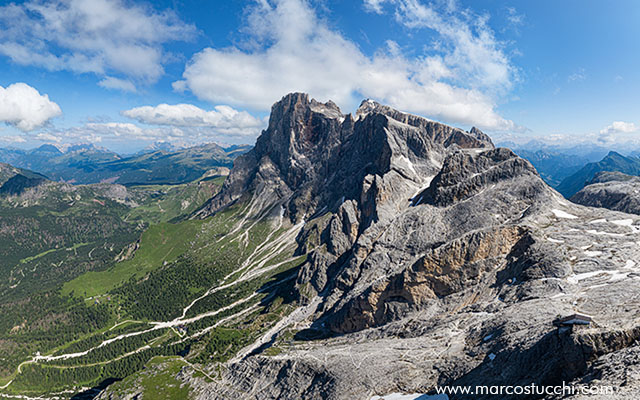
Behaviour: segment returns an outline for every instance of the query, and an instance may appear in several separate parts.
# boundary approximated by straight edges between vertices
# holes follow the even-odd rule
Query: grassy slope
[[[142,220],[154,223],[165,222],[178,219],[181,216],[189,215],[196,210],[216,193],[222,185],[226,177],[224,176],[215,176],[210,178],[200,179],[194,182],[188,184],[174,185],[149,185],[132,187],[131,189],[142,193],[148,197],[148,200],[139,206],[131,210],[126,219],[129,220]]]
[[[42,197],[27,195],[23,198],[0,198],[0,270],[0,305],[0,338],[25,320],[29,321],[38,316],[46,320],[46,314],[38,312],[32,300],[35,295],[55,291],[65,282],[87,271],[106,269],[123,249],[141,235],[140,224],[127,222],[122,219],[129,210],[128,206],[102,196],[90,188],[76,188],[75,192],[67,192],[64,184],[60,190],[58,184],[52,184],[42,189]],[[25,319],[21,316],[28,308],[29,314]],[[56,303],[49,295],[49,303]],[[44,302],[38,301],[39,307],[44,306]],[[39,325],[49,324],[43,320]],[[18,306],[10,306],[16,301]]]
[[[190,388],[182,382],[175,378],[182,368],[189,365],[185,360],[179,357],[168,357],[158,356],[150,360],[145,367],[145,371],[133,376],[127,377],[122,381],[114,384],[112,390],[119,395],[124,395],[139,391],[142,395],[140,400],[185,400],[189,398]],[[205,376],[201,373],[196,373],[195,376]]]
[[[141,236],[139,248],[132,259],[123,261],[104,271],[90,271],[63,285],[62,294],[66,295],[72,293],[85,297],[92,297],[102,295],[132,278],[139,279],[154,269],[158,268],[165,263],[173,262],[188,249],[190,243],[200,230],[202,225],[202,221],[186,221],[178,224],[164,223],[153,225]]]

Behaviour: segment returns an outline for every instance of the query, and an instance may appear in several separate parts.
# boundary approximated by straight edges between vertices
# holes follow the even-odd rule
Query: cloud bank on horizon
[[[364,98],[371,98],[394,107],[454,125],[477,126],[500,137],[530,132],[524,113],[503,112],[520,99],[519,88],[538,78],[517,62],[523,53],[515,46],[529,18],[506,2],[489,10],[473,2],[463,6],[462,0],[363,0],[351,9],[339,2],[306,0],[256,0],[227,6],[239,17],[229,40],[220,40],[224,32],[208,33],[225,17],[173,9],[169,0],[151,3],[119,0],[27,0],[0,6],[0,62],[12,68],[14,75],[25,79],[0,82],[0,118],[9,128],[0,131],[0,141],[17,143],[34,141],[123,143],[127,141],[177,140],[187,142],[212,141],[251,142],[266,125],[266,116],[272,104],[288,92],[302,91],[321,101],[332,100],[349,112]],[[591,128],[589,136],[602,143],[633,139],[637,126],[614,117]],[[580,65],[571,65],[564,78],[552,77],[557,85],[584,85],[593,74]],[[83,98],[106,98],[105,104],[114,104],[108,112],[82,109]],[[57,86],[41,80],[38,74],[58,80]],[[501,27],[491,21],[501,14],[504,21]],[[371,21],[353,30],[359,19]],[[340,26],[342,13],[351,20]],[[615,83],[624,80],[620,74],[615,74]],[[65,86],[74,86],[73,98]],[[563,92],[556,86],[553,96]]]
[[[244,111],[238,111],[229,106],[223,105],[216,106],[213,110],[207,111],[190,104],[179,104],[175,105],[161,104],[154,107],[150,106],[138,107],[121,112],[125,116],[145,124],[179,127],[208,127],[228,135],[249,136],[256,135],[264,125],[265,121],[259,119]]]

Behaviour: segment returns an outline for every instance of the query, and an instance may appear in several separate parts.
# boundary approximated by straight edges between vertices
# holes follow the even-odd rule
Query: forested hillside
[[[0,387],[16,375],[19,364],[38,354],[55,353],[65,347],[80,348],[103,334],[108,327],[127,316],[115,295],[92,296],[88,294],[99,280],[91,279],[93,286],[82,284],[83,277],[102,273],[111,283],[110,290],[123,284],[131,278],[144,276],[147,268],[157,268],[173,260],[180,249],[166,247],[172,243],[163,242],[157,237],[176,234],[185,242],[191,233],[181,231],[181,223],[219,190],[225,177],[217,175],[218,169],[213,169],[192,182],[176,185],[149,185],[125,186],[105,183],[88,185],[74,185],[52,181],[37,173],[0,163],[0,289]],[[18,387],[21,378],[29,380],[22,388],[50,390],[56,377],[38,378],[39,370],[26,365],[19,370],[25,374],[15,382]],[[122,361],[115,370],[131,372],[130,361]],[[125,322],[109,334],[121,334],[131,328]],[[81,282],[79,289],[69,282]]]

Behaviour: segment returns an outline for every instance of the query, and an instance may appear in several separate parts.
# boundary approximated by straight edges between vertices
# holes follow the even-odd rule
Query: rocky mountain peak
[[[381,110],[384,106],[373,100],[369,99],[364,99],[356,111],[356,119],[362,118],[376,110]]]
[[[612,150],[601,160],[597,162],[592,162],[585,165],[575,173],[567,177],[557,186],[557,190],[567,198],[571,198],[575,194],[581,190],[586,184],[592,180],[597,173],[604,171],[615,171],[630,175],[640,175],[640,159],[633,156],[624,156]]]
[[[359,198],[362,194],[362,188],[372,186],[369,176],[387,177],[388,185],[396,195],[422,187],[425,181],[437,173],[446,154],[454,149],[467,148],[493,148],[492,140],[477,130],[473,134],[425,118],[405,113],[371,100],[363,101],[354,118],[350,115],[344,115],[336,104],[330,101],[322,104],[303,93],[293,93],[285,96],[272,107],[268,128],[259,137],[253,150],[237,159],[234,168],[221,193],[200,214],[208,215],[238,199],[243,193],[259,191],[271,202],[285,202],[287,213],[293,221],[313,214],[323,208],[330,209],[339,205],[338,199]],[[394,184],[396,175],[408,184]],[[373,186],[380,190],[379,183]]]
[[[339,129],[344,117],[337,105],[333,102],[321,103],[303,93],[293,93],[284,97],[272,106],[268,129],[260,137],[256,145],[262,151],[275,156],[275,158],[284,160],[289,157],[296,157],[301,154],[306,156],[315,151],[319,146],[328,144],[336,139],[334,135]]]
[[[446,159],[442,169],[434,178],[428,188],[417,196],[423,202],[441,206],[452,204],[470,197],[489,185],[498,183],[509,179],[522,178],[526,176],[537,177],[537,173],[534,167],[527,161],[519,157],[509,149],[499,148],[476,154],[465,152],[456,152]]]
[[[33,152],[49,153],[62,154],[62,152],[59,148],[52,144],[44,144],[33,150]]]
[[[491,141],[490,137],[479,129],[473,126],[469,132],[472,136],[482,141],[492,142]]]
[[[625,158],[621,154],[615,151],[609,151],[609,152],[606,157],[611,158]]]

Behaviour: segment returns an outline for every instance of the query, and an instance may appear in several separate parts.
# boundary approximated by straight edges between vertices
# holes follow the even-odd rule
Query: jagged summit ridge
[[[437,141],[449,139],[450,136],[459,139],[465,136],[469,136],[468,141],[469,146],[464,147],[471,147],[474,145],[479,148],[490,148],[494,147],[490,137],[475,127],[472,127],[470,131],[466,132],[457,128],[453,128],[441,123],[422,117],[399,111],[370,99],[367,99],[362,101],[356,113],[357,120],[363,118],[372,113],[377,113],[385,115],[398,122],[410,125],[416,127],[423,127],[426,131],[435,130],[439,130],[435,127],[446,128],[443,136],[432,136],[431,139]],[[475,143],[473,139],[478,140]]]
[[[360,196],[366,175],[383,176],[392,171],[412,181],[415,189],[420,187],[439,170],[445,154],[450,150],[462,148],[494,148],[489,137],[474,129],[471,133],[420,117],[398,111],[370,100],[364,101],[356,113],[356,119],[350,114],[344,115],[334,102],[321,103],[302,93],[293,93],[285,96],[272,107],[268,128],[260,135],[253,150],[236,160],[235,167],[221,192],[199,215],[206,216],[236,201],[243,193],[259,191],[266,203],[282,202],[292,222],[311,215],[324,207],[331,209],[340,198],[352,199]]]

